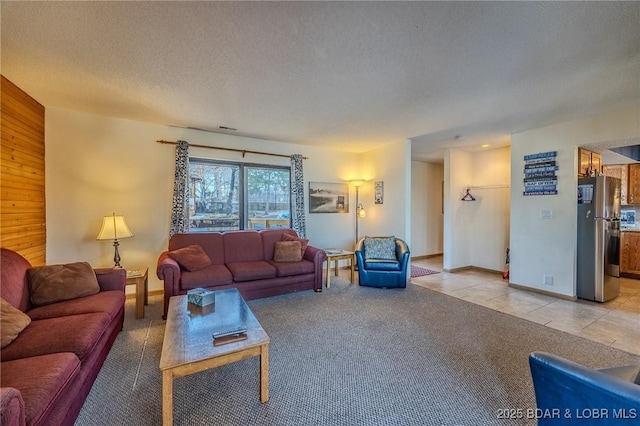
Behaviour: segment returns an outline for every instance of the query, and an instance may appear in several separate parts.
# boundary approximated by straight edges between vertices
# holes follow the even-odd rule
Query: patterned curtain
[[[188,222],[188,199],[189,195],[188,180],[188,158],[189,160],[188,149],[189,146],[187,141],[179,140],[176,146],[175,171],[174,183],[173,202],[171,221],[170,237],[178,233],[185,233],[189,231]]]
[[[295,154],[291,156],[291,188],[292,206],[291,219],[292,227],[301,238],[306,238],[306,225],[304,201],[303,163],[303,157],[299,154]]]

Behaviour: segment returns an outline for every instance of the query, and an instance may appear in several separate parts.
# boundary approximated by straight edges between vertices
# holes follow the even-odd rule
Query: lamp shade
[[[356,179],[354,180],[350,180],[349,182],[355,186],[353,187],[359,188],[364,182],[364,180],[360,179]]]
[[[124,216],[118,216],[114,215],[104,217],[101,229],[96,239],[99,240],[116,240],[130,237],[134,237],[129,229],[125,220]]]

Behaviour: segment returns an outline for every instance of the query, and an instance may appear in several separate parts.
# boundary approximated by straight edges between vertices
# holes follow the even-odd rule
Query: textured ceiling
[[[142,121],[220,131],[219,126],[235,128],[235,133],[263,139],[330,147],[359,152],[394,141],[413,139],[413,159],[437,159],[443,146],[474,147],[487,142],[494,147],[508,144],[511,133],[640,104],[640,2],[119,2],[6,2],[1,3],[1,73],[44,105]]]

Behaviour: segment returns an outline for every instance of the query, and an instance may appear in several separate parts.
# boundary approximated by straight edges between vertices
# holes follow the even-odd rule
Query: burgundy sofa
[[[126,271],[122,269],[94,269],[101,291],[92,295],[35,307],[31,301],[26,272],[32,265],[18,253],[2,248],[0,256],[1,298],[30,317],[32,322],[10,343],[0,351],[1,367],[0,411],[3,425],[73,425],[108,353],[123,326],[126,276]]]
[[[176,234],[170,238],[168,250],[160,254],[157,264],[157,277],[164,281],[164,319],[166,315],[170,297],[186,293],[192,288],[204,288],[214,290],[237,288],[245,300],[249,300],[305,290],[313,289],[318,292],[322,291],[322,265],[326,258],[325,251],[308,245],[301,261],[295,262],[274,262],[275,243],[283,239],[283,234],[298,237],[294,229],[282,228],[283,229],[249,230]],[[199,245],[210,259],[212,264],[202,269],[190,272],[181,267],[178,262],[170,257],[169,252],[192,245]]]

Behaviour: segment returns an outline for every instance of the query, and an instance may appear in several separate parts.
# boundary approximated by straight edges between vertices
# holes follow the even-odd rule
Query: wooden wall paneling
[[[45,165],[44,116],[45,110],[43,106],[3,76],[1,76],[1,110],[0,195],[0,245],[18,252],[30,261],[33,266],[46,264],[46,215],[45,192]]]

